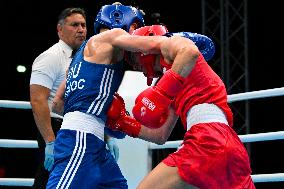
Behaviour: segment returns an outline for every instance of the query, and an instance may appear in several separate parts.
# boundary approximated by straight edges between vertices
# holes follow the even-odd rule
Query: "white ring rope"
[[[284,139],[284,131],[279,131],[277,132],[260,133],[254,134],[239,135],[240,138],[243,143],[253,142],[264,141],[279,140]],[[169,141],[162,145],[158,145],[153,143],[149,143],[149,149],[160,149],[173,148],[177,148],[181,145],[182,141],[183,140],[178,140],[176,141]]]
[[[4,100],[0,100],[0,107],[5,108],[9,108],[24,109],[31,109],[31,105],[30,102],[24,101],[20,101]]]
[[[32,186],[34,182],[34,179],[32,178],[0,178],[0,186]]]
[[[262,98],[270,97],[283,96],[284,96],[284,87],[280,87],[282,88],[278,88],[263,90],[249,92],[241,93],[236,94],[228,95],[228,102],[232,102],[246,100]]]
[[[4,139],[0,139],[0,147],[7,148],[38,148],[38,145],[37,141],[33,140],[20,140]]]
[[[275,173],[273,174],[261,174],[251,175],[252,178],[254,183],[267,182],[277,182],[284,181],[284,173]]]
[[[228,102],[232,102],[253,99],[271,97],[280,96],[284,96],[284,87],[278,88],[248,92],[236,94],[228,95]],[[253,142],[262,141],[277,140],[284,139],[284,131],[278,131],[280,132],[261,133],[255,134],[239,135],[242,142]],[[0,147],[9,148],[38,148],[37,142],[29,140],[18,140],[4,139],[0,139]],[[23,178],[0,178],[0,186],[32,186],[35,179]],[[273,174],[260,174],[252,175],[252,178],[255,183],[262,182],[275,182],[284,181],[284,173],[275,173]],[[31,109],[30,102],[22,101],[0,100],[0,108],[8,108],[27,109]],[[149,142],[148,148],[151,149],[177,148],[181,144],[181,140],[177,141],[169,141],[162,145],[157,145]],[[54,114],[58,116],[60,115]]]
[[[228,95],[228,102],[232,102],[245,100],[262,98],[280,96],[284,96],[284,87],[280,87],[282,88],[278,88],[263,90],[248,92],[236,94]],[[24,101],[18,101],[4,100],[0,100],[0,108],[8,108],[27,109],[31,109],[31,107],[30,102]]]
[[[23,109],[31,109],[31,105],[30,102],[24,101],[18,101],[4,100],[0,100],[0,108],[8,108]],[[49,114],[54,117],[63,118],[62,116],[52,112]]]
[[[284,138],[284,131],[277,131],[279,132],[275,132],[261,133],[253,134],[239,135],[240,138],[243,143],[255,142],[264,141],[279,140],[283,140]],[[36,141],[32,140],[20,140],[4,139],[0,139],[0,147],[7,148],[38,148],[38,145]],[[179,140],[175,141],[169,141],[162,145],[158,145],[150,142],[148,148],[151,149],[160,149],[173,148],[177,148],[181,145],[182,141],[183,140]]]
[[[284,173],[276,173],[272,174],[259,174],[251,175],[254,183],[274,182],[277,182],[284,181]],[[0,178],[0,186],[32,186],[34,182],[34,179],[24,178]]]

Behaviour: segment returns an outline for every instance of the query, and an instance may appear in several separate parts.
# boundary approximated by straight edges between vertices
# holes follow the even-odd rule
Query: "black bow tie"
[[[73,58],[75,55],[77,51],[78,50],[73,50],[71,54],[70,58]]]

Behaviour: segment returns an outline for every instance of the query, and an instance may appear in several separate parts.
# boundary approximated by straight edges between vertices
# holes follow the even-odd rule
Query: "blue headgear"
[[[137,23],[139,28],[145,25],[144,23],[143,14],[142,12],[134,7],[130,6],[126,6],[119,4],[115,4],[117,5],[105,5],[100,9],[99,13],[98,13],[94,23],[94,34],[98,34],[101,27],[102,26],[104,26],[111,29],[114,28],[121,28],[128,32],[132,23]]]

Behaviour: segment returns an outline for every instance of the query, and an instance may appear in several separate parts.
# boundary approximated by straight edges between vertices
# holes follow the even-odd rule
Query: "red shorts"
[[[180,176],[186,182],[202,189],[248,189],[256,189],[251,178],[251,171],[249,158],[246,149],[233,129],[227,125],[222,123],[202,123],[195,125],[185,134],[182,146],[175,152],[171,154],[162,161],[167,165],[173,167],[177,167]]]

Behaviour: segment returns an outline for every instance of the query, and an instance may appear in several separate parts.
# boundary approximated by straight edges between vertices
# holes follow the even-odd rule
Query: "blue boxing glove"
[[[107,148],[115,159],[117,161],[118,161],[119,155],[119,148],[114,138],[110,138],[106,140],[107,146]]]
[[[195,33],[187,32],[179,32],[175,33],[169,33],[165,35],[168,36],[180,36],[188,38],[192,40],[198,48],[199,50],[202,54],[206,61],[208,61],[212,59],[215,53],[215,46],[212,40],[208,37],[207,36]]]
[[[125,138],[126,134],[122,132],[117,130],[113,130],[107,127],[104,127],[104,130],[105,134],[106,134],[112,137],[119,139],[121,139]]]
[[[46,170],[51,171],[52,168],[54,163],[54,141],[48,143],[46,143],[45,152],[45,157],[44,166]]]

